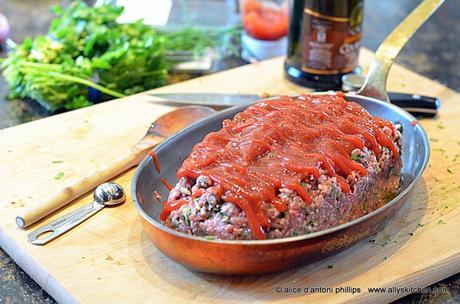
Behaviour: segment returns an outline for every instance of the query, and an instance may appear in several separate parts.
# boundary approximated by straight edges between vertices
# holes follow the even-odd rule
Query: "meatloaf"
[[[203,237],[230,240],[273,239],[302,235],[326,229],[360,217],[382,206],[398,192],[400,182],[401,160],[401,134],[390,121],[371,115],[357,103],[346,101],[343,94],[317,95],[305,94],[295,98],[286,96],[255,103],[232,119],[224,121],[222,129],[207,135],[204,140],[196,145],[177,173],[179,181],[171,190],[160,217],[170,228],[189,234]]]

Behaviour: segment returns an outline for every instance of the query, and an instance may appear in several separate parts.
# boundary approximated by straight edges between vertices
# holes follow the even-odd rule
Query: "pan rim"
[[[151,162],[152,157],[148,155],[144,158],[137,168],[131,183],[131,197],[137,211],[147,222],[164,232],[171,234],[177,237],[184,238],[195,241],[205,242],[213,244],[247,246],[256,246],[277,245],[302,241],[322,237],[351,227],[367,220],[386,210],[394,205],[415,187],[424,173],[429,161],[431,149],[427,133],[418,122],[414,127],[421,133],[423,144],[426,148],[426,152],[424,156],[422,165],[420,170],[413,180],[403,191],[399,192],[397,196],[381,207],[365,215],[351,221],[323,230],[308,234],[297,236],[274,239],[258,240],[231,240],[209,239],[199,236],[190,235],[174,230],[155,220],[143,209],[137,198],[136,188],[141,172],[148,163]],[[165,140],[153,149],[155,153],[163,147],[174,141],[175,138],[192,129],[198,127],[208,120],[216,116],[225,116],[226,113],[233,111],[235,107],[230,108],[219,112],[194,123]],[[404,110],[396,106],[375,98],[350,93],[346,93],[344,97],[354,99],[362,99],[384,105],[411,121],[416,121],[416,118]],[[332,92],[314,92],[305,94],[324,95],[335,94]],[[236,106],[245,108],[253,103],[251,102]],[[278,97],[273,97],[257,100],[259,101],[272,99]],[[301,94],[294,94],[289,97],[296,97]]]

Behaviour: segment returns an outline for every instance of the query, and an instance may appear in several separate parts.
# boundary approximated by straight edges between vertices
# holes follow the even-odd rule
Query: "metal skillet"
[[[161,173],[157,172],[150,156],[145,158],[138,168],[132,182],[132,198],[139,214],[143,228],[157,248],[172,259],[188,268],[203,272],[222,274],[255,274],[272,272],[310,263],[343,250],[383,228],[385,224],[408,199],[428,163],[430,150],[428,138],[422,127],[415,123],[415,118],[403,110],[387,102],[388,98],[385,89],[387,75],[391,65],[399,51],[416,30],[437,8],[444,1],[440,0],[426,0],[406,18],[384,42],[377,52],[365,84],[358,95],[347,94],[346,99],[359,103],[370,113],[400,124],[402,128],[403,140],[402,154],[403,162],[401,188],[399,195],[380,208],[357,219],[329,229],[305,235],[280,239],[260,240],[211,240],[178,232],[165,226],[159,218],[162,207],[161,202],[153,197],[156,190],[163,198],[167,197],[168,191],[161,181],[162,177],[170,182],[177,181],[176,172],[190,153],[193,146],[204,138],[208,133],[220,129],[224,119],[230,119],[236,114],[244,110],[249,104],[231,108],[197,122],[168,139],[154,149],[161,166]]]

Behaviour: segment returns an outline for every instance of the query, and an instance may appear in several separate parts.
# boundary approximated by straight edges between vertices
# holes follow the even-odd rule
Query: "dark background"
[[[460,68],[460,63],[458,53],[460,46],[460,0],[448,0],[439,10],[415,35],[398,57],[397,62],[402,65],[425,76],[438,81],[455,90],[460,90],[460,79],[458,75]],[[59,4],[66,5],[71,1],[41,0],[0,0],[0,11],[8,17],[12,28],[11,37],[19,43],[24,37],[46,33],[52,16],[48,8],[52,4]],[[386,36],[420,1],[416,0],[366,0],[365,5],[364,30],[363,42],[364,46],[375,51]],[[0,303],[56,303],[53,299],[48,295],[0,249]],[[39,109],[26,102],[9,102],[5,99],[7,88],[4,79],[0,77],[0,129],[45,116]],[[450,292],[442,294],[413,294],[397,301],[396,303],[460,303],[460,273],[434,285],[438,287],[447,287]],[[229,1],[217,0],[188,0],[187,4],[190,11],[199,6],[200,18],[216,19],[216,10],[221,8],[229,10]],[[228,59],[218,66],[224,68],[236,65],[243,64],[238,59]],[[180,14],[184,7],[175,0],[173,8],[173,14]]]

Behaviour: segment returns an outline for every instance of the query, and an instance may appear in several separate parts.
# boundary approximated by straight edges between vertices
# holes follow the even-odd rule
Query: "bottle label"
[[[302,32],[304,46],[302,56],[302,71],[315,74],[335,74],[351,72],[358,64],[359,51],[361,44],[361,30],[363,11],[362,4],[358,4],[351,12],[350,17],[339,17],[323,15],[306,7],[304,9]]]

